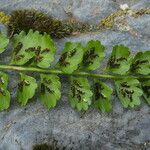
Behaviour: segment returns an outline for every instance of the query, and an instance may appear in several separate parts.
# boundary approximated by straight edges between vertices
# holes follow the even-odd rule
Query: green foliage
[[[64,72],[69,74],[70,73],[71,73],[77,69],[79,65],[83,58],[83,54],[84,52],[82,47],[80,43],[75,43],[67,42],[65,45],[64,49],[57,65],[57,67],[61,69]]]
[[[130,54],[129,48],[123,45],[117,45],[113,47],[113,50],[110,58],[107,65],[107,71],[111,73],[118,74],[126,74],[130,67],[131,61],[132,60]]]
[[[18,85],[18,90],[17,99],[18,101],[21,105],[22,106],[26,105],[29,99],[30,99],[34,96],[36,88],[37,88],[37,84],[35,79],[34,78],[29,76],[22,73],[20,73],[20,81]]]
[[[59,100],[61,96],[60,87],[61,89],[61,84],[59,80],[59,77],[55,75],[51,75],[41,74],[41,82],[40,95],[40,99],[43,104],[49,109],[55,107],[58,100]]]
[[[8,75],[2,72],[0,72],[0,111],[4,110],[5,109],[9,108],[10,102],[10,94],[8,90],[7,91],[8,79]]]
[[[105,49],[103,45],[102,46],[100,41],[96,41],[92,40],[87,43],[85,48],[84,49],[84,54],[83,59],[81,64],[81,68],[85,69],[86,70],[93,70],[97,69],[100,65],[100,61],[104,58],[105,54],[104,53],[104,49]]]
[[[19,35],[15,35],[12,40],[13,40],[13,54],[11,62],[11,64],[16,65],[24,65],[24,64],[33,66],[37,66],[42,68],[46,68],[50,66],[50,63],[54,60],[54,56],[56,49],[54,43],[50,37],[50,36],[45,33],[44,34],[42,37],[41,33],[40,35],[38,31],[34,32],[31,29],[27,35],[26,35],[24,31],[22,31]]]
[[[54,38],[62,38],[67,36],[71,34],[73,31],[72,27],[61,21],[45,14],[39,11],[31,9],[32,10],[28,10],[24,9],[26,10],[18,10],[12,11],[9,21],[8,28],[9,34],[12,35],[12,33],[14,34],[18,33],[17,34],[21,32],[21,31],[25,31],[27,34],[31,28],[33,31],[37,31],[37,29],[40,33],[44,34],[44,32],[45,32],[50,35]]]
[[[90,86],[88,82],[87,78],[77,77],[70,77],[70,82],[71,86],[70,89],[69,100],[71,104],[71,105],[73,108],[77,108],[78,111],[85,110],[87,110],[89,105],[91,105],[91,99],[93,94],[91,90],[90,91]]]
[[[28,71],[40,73],[40,95],[39,99],[44,106],[49,109],[55,107],[57,103],[61,97],[61,83],[59,78],[57,74],[61,74],[70,76],[70,82],[69,99],[71,106],[79,111],[86,111],[92,104],[99,110],[103,112],[109,112],[112,108],[111,101],[112,89],[106,84],[99,80],[94,80],[94,83],[91,79],[90,85],[87,77],[113,79],[115,80],[116,89],[118,97],[125,108],[130,107],[134,107],[140,105],[140,98],[142,94],[149,105],[150,103],[150,51],[140,52],[136,54],[134,58],[131,58],[129,48],[123,45],[117,45],[113,47],[113,50],[106,69],[110,74],[106,74],[92,73],[93,70],[97,69],[100,65],[101,60],[104,58],[104,46],[98,41],[91,40],[85,45],[81,45],[81,43],[77,43],[69,42],[66,43],[59,60],[56,64],[53,69],[49,69],[51,63],[53,62],[56,51],[55,45],[53,41],[47,33],[41,34],[37,31],[30,30],[27,34],[23,31],[19,34],[15,34],[12,39],[13,46],[13,50],[11,62],[11,65],[0,65],[0,70],[7,70]],[[35,79],[33,77],[20,73],[20,80],[18,85],[18,89],[17,100],[22,106],[26,105],[29,100],[33,97],[38,86]],[[10,94],[7,88],[7,84],[8,78],[7,74],[0,72],[0,110],[8,109],[10,102]],[[0,35],[0,50],[2,53],[5,49],[9,41],[6,37]],[[82,71],[86,70],[87,72]]]
[[[102,82],[98,80],[96,80],[94,84],[94,106],[103,112],[110,112],[112,108],[111,102],[110,101],[111,95],[113,91],[109,86]]]
[[[130,70],[131,73],[136,74],[141,74],[146,75],[150,74],[150,51],[146,51],[144,52],[138,52],[134,58],[131,65]]]
[[[4,51],[7,46],[9,42],[9,41],[6,35],[0,33],[0,54]]]
[[[142,81],[141,84],[143,90],[143,94],[145,99],[150,106],[150,80],[144,80],[146,81]]]
[[[117,80],[115,81],[116,89],[118,96],[122,104],[125,108],[129,107],[133,107],[139,105],[140,105],[141,101],[140,103],[140,97],[141,97],[143,93],[141,89],[140,88],[140,82],[136,79],[132,78],[128,78],[128,79]]]

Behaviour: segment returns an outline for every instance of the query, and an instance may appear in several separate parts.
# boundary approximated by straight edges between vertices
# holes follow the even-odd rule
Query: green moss
[[[51,35],[52,38],[63,38],[72,34],[73,32],[76,33],[94,32],[99,31],[106,27],[108,28],[112,28],[114,26],[115,18],[122,16],[131,15],[134,17],[138,17],[146,14],[150,14],[150,9],[148,8],[144,8],[146,9],[132,10],[128,10],[122,11],[124,10],[119,10],[111,14],[105,18],[97,25],[93,25],[81,22],[78,20],[71,18],[70,19],[70,20],[61,21],[45,14],[36,10],[30,9],[31,10],[24,9],[26,10],[16,10],[11,13],[11,17],[10,18],[2,13],[0,13],[0,21],[6,22],[7,25],[8,23],[8,31],[9,35],[12,35],[16,33],[20,33],[22,30],[26,32],[27,34],[30,29],[32,29],[34,31],[38,30],[40,33],[44,33],[45,32]],[[133,14],[129,14],[130,11]]]
[[[22,30],[26,32],[27,34],[30,29],[31,29],[34,31],[38,30],[40,33],[44,33],[45,32],[51,35],[51,37],[56,38],[61,38],[65,37],[69,35],[73,32],[73,30],[70,26],[59,20],[55,19],[54,18],[36,10],[30,9],[32,10],[16,10],[11,13],[10,21],[8,25],[8,29],[9,35],[15,34],[16,33],[20,33]]]
[[[8,25],[8,29],[9,35],[12,35],[16,33],[20,33],[23,29],[27,34],[30,29],[31,29],[34,31],[38,30],[40,33],[44,33],[45,32],[51,35],[52,38],[62,38],[70,35],[74,32],[81,32],[79,33],[92,32],[98,31],[100,30],[99,26],[95,25],[91,25],[87,23],[80,22],[79,20],[69,19],[67,20],[61,21],[45,14],[36,10],[32,9],[28,10],[27,9],[23,10],[16,10],[11,13],[10,21]]]
[[[33,150],[58,150],[60,149],[52,145],[48,145],[45,143],[46,144],[42,144],[33,146]]]

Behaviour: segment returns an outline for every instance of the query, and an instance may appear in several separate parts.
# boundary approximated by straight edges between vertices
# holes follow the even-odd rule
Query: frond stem
[[[114,74],[116,75],[105,74],[101,74],[89,72],[77,71],[70,74],[69,74],[57,69],[46,69],[34,67],[19,66],[9,65],[0,65],[0,70],[7,70],[22,71],[35,72],[40,73],[51,74],[55,74],[66,75],[71,76],[69,75],[78,76],[83,76],[90,77],[99,78],[114,79],[132,78],[138,79],[142,78],[140,79],[150,79],[150,75],[131,75],[133,74],[125,75],[118,75]]]

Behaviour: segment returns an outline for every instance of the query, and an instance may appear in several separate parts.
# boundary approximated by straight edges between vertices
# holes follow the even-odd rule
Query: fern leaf
[[[4,51],[7,46],[9,42],[9,40],[6,35],[0,33],[0,55],[3,51],[4,53]]]
[[[141,101],[140,102],[140,97],[141,97],[143,93],[141,89],[140,88],[140,84],[138,80],[133,78],[127,78],[129,79],[116,80],[115,82],[117,94],[122,104],[125,108],[130,107],[132,107],[140,105]]]
[[[91,106],[91,99],[93,94],[91,90],[90,91],[90,86],[88,82],[87,78],[77,77],[71,77],[70,79],[71,83],[70,83],[71,85],[69,99],[70,102],[72,107],[75,108],[77,108],[78,111],[85,110],[87,110],[89,106],[90,104]]]
[[[100,65],[100,61],[104,58],[105,54],[104,53],[104,49],[105,49],[103,45],[102,45],[100,41],[96,40],[97,41],[92,40],[87,43],[85,48],[84,49],[84,54],[83,59],[81,64],[81,68],[82,68],[86,70],[93,70],[97,69]]]
[[[10,94],[8,90],[7,91],[8,79],[8,75],[2,72],[0,72],[0,111],[7,109],[8,109],[8,108],[10,104]]]
[[[69,74],[73,72],[78,69],[80,63],[81,63],[83,56],[83,49],[80,43],[75,43],[67,42],[65,45],[64,49],[58,63],[57,62],[57,67],[61,69],[64,72]]]
[[[41,77],[41,89],[40,100],[44,106],[45,106],[49,109],[55,107],[57,102],[61,97],[61,91],[60,93],[61,84],[59,80],[59,77],[55,75],[50,75],[42,74],[40,75]]]
[[[150,105],[150,80],[145,80],[147,81],[142,81],[141,83],[143,91],[143,95],[148,104]]]
[[[138,52],[134,58],[131,65],[130,70],[131,73],[136,74],[141,74],[146,75],[150,74],[150,51],[146,51],[144,52]]]
[[[96,80],[94,84],[94,105],[95,107],[103,112],[110,112],[112,108],[111,102],[110,101],[111,95],[113,91],[109,86],[102,82],[98,80]]]
[[[110,58],[108,62],[106,70],[110,73],[119,74],[123,74],[127,73],[130,67],[131,61],[132,60],[130,54],[129,48],[123,45],[117,45],[113,47],[113,50]]]
[[[13,55],[12,59],[11,64],[18,65],[24,65],[24,64],[33,66],[37,66],[43,68],[47,68],[49,67],[51,62],[54,60],[54,56],[56,49],[54,43],[50,37],[50,36],[45,33],[44,35],[39,34],[39,32],[38,31],[34,32],[31,29],[27,35],[26,36],[25,32],[21,32],[20,34],[14,36],[13,41],[13,49],[14,47]]]
[[[26,105],[29,99],[30,99],[34,96],[36,88],[37,88],[37,84],[35,79],[33,77],[26,75],[22,73],[20,73],[20,81],[18,85],[18,92],[17,99],[18,101],[21,105],[22,106]]]

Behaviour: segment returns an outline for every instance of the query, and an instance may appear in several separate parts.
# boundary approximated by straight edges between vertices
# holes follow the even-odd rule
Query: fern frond
[[[40,96],[39,98],[42,104],[49,109],[55,107],[58,101],[61,97],[61,84],[58,75],[68,75],[70,83],[69,99],[71,106],[79,111],[86,111],[91,105],[103,112],[108,112],[112,109],[111,98],[113,91],[108,85],[101,81],[102,78],[107,79],[113,79],[115,82],[115,86],[118,96],[124,108],[140,106],[142,94],[149,105],[150,103],[150,86],[149,82],[150,78],[150,51],[140,52],[133,57],[130,54],[129,48],[123,45],[117,45],[113,47],[113,50],[106,68],[107,74],[102,74],[91,72],[99,67],[102,59],[104,59],[104,46],[98,41],[91,40],[85,46],[80,43],[68,42],[66,43],[59,60],[54,67],[49,68],[54,58],[56,52],[56,48],[54,42],[47,33],[41,34],[37,31],[30,30],[27,34],[23,31],[16,35],[12,38],[13,46],[13,53],[10,65],[0,65],[0,70],[12,70],[20,72],[20,77],[18,85],[17,101],[23,106],[34,96],[37,88],[40,87]],[[7,89],[8,75],[0,71],[0,111],[8,108],[10,104],[10,95]],[[5,35],[0,35],[0,49],[2,53],[4,51],[9,41]],[[23,73],[23,71],[30,72],[35,72],[40,74],[40,85],[37,84],[36,79]],[[87,77],[94,79],[89,82]]]

